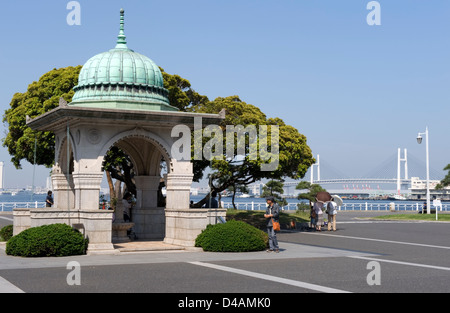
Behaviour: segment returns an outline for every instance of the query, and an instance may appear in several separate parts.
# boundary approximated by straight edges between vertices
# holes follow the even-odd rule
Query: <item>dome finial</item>
[[[119,34],[117,38],[118,39],[117,42],[116,48],[123,48],[128,49],[126,39],[126,37],[124,33],[124,11],[123,7],[120,11],[120,30]]]

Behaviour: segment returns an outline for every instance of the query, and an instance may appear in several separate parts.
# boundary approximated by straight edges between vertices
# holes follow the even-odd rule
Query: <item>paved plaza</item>
[[[120,293],[178,293],[177,297],[191,293],[207,295],[230,293],[271,294],[281,293],[285,296],[290,294],[315,292],[334,293],[450,292],[450,244],[448,240],[450,233],[450,224],[443,222],[402,222],[365,220],[360,218],[371,214],[359,212],[343,213],[339,215],[337,232],[309,232],[283,231],[278,234],[281,250],[279,254],[263,252],[237,253],[216,253],[204,252],[198,249],[183,249],[157,242],[133,243],[115,255],[78,256],[59,258],[19,258],[5,255],[4,244],[0,250],[0,292],[9,292]],[[67,282],[73,269],[69,264],[79,264],[79,285],[72,285]],[[7,222],[8,215],[2,215],[2,223]]]

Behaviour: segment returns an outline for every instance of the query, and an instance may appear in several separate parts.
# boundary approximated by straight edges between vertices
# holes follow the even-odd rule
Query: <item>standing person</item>
[[[48,191],[46,199],[46,207],[52,207],[54,203],[52,195],[52,191]]]
[[[122,201],[123,207],[123,218],[125,222],[129,222],[131,221],[130,216],[130,214],[132,206],[132,194],[128,192],[126,192],[124,196]]]
[[[333,198],[332,201],[328,202],[327,206],[328,222],[328,231],[331,231],[331,225],[334,232],[335,230],[336,232],[336,222],[337,206],[336,201],[335,203]]]
[[[277,253],[279,252],[279,248],[277,239],[276,234],[273,228],[272,222],[272,218],[274,221],[278,221],[279,217],[280,208],[279,208],[278,204],[275,203],[274,197],[270,197],[266,198],[266,203],[267,201],[268,206],[264,215],[264,216],[267,220],[267,230],[269,238],[269,250],[266,251],[269,252],[275,251]]]
[[[323,222],[323,214],[322,210],[323,204],[322,202],[316,201],[314,204],[313,210],[316,216],[315,221],[315,228],[317,231],[321,231],[321,226]]]
[[[211,193],[210,200],[207,201],[205,205],[205,208],[218,208],[218,200],[216,199],[217,195],[217,193],[218,192],[214,191]]]

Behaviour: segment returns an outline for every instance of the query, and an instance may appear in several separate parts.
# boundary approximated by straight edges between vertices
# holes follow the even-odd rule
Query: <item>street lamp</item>
[[[421,144],[422,140],[421,132],[420,134],[419,132],[417,139],[418,144]]]
[[[426,145],[426,186],[427,192],[426,196],[427,204],[427,214],[430,214],[430,197],[429,178],[429,146],[428,131],[428,127],[426,127],[426,129],[424,133],[418,133],[417,140],[418,144],[421,144],[422,140],[422,135],[425,135]]]

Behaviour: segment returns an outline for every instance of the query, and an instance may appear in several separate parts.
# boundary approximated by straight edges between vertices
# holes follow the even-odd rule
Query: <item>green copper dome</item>
[[[98,54],[87,61],[80,72],[78,84],[74,89],[75,93],[70,105],[88,107],[112,108],[123,109],[158,110],[166,110],[173,111],[178,109],[171,107],[168,98],[168,92],[163,85],[163,78],[159,68],[151,59],[128,48],[124,31],[124,11],[122,8],[120,22],[120,31],[117,42],[116,47],[106,52]]]

